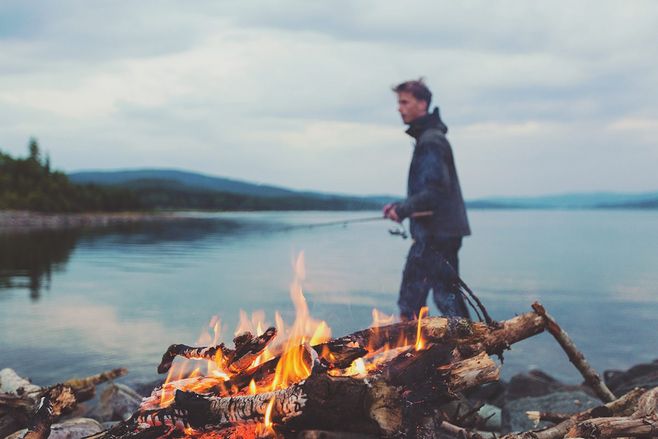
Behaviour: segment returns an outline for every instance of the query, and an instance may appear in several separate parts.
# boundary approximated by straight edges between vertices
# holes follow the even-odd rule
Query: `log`
[[[97,385],[107,382],[126,375],[129,371],[124,368],[118,368],[80,379],[71,379],[63,383],[63,385],[71,387],[78,403],[86,401],[92,398],[95,394],[95,389]]]
[[[202,395],[193,392],[177,391],[174,404],[168,408],[136,413],[130,420],[97,437],[106,439],[132,437],[153,427],[165,427],[183,432],[191,428],[198,432],[208,431],[219,432],[243,425],[254,425],[264,422],[269,406],[271,421],[284,431],[302,431],[310,429],[333,429],[340,425],[342,431],[390,437],[403,429],[403,415],[406,398],[403,394],[409,388],[388,382],[386,377],[395,377],[395,383],[406,382],[410,385],[438,388],[437,384],[442,383],[443,393],[434,396],[448,401],[452,396],[446,389],[482,384],[498,377],[497,371],[489,370],[495,364],[484,356],[458,361],[453,371],[436,363],[449,359],[450,349],[438,349],[434,351],[430,350],[415,352],[416,359],[431,355],[436,362],[429,362],[432,371],[428,376],[417,374],[418,370],[412,367],[404,369],[398,374],[384,373],[363,378],[329,376],[316,368],[310,377],[285,389],[253,395],[241,395],[229,397]],[[405,370],[408,376],[399,377]],[[480,367],[487,372],[477,372]]]
[[[643,436],[650,437],[658,437],[658,388],[654,388],[646,392],[640,397],[635,410],[630,416],[622,417],[600,417],[583,421],[572,427],[565,437],[602,438],[627,437]]]
[[[243,333],[234,339],[235,349],[231,349],[225,346],[224,343],[215,346],[199,347],[193,347],[182,344],[172,344],[163,355],[161,362],[158,366],[157,370],[159,374],[166,373],[170,369],[175,358],[179,356],[190,359],[200,359],[221,362],[220,366],[224,369],[234,372],[239,372],[250,366],[256,358],[276,335],[276,328],[270,326],[262,335],[255,337],[249,333]]]
[[[555,426],[543,430],[509,434],[502,437],[501,439],[561,439],[576,425],[581,422],[593,417],[609,417],[627,413],[630,414],[640,398],[640,396],[644,394],[644,390],[638,389],[634,389],[616,400],[605,404],[601,406],[595,407],[573,415],[567,420]]]
[[[28,434],[45,434],[51,424],[60,414],[62,410],[67,410],[78,403],[92,398],[95,393],[95,386],[126,374],[128,370],[120,368],[81,379],[71,379],[62,384],[46,387],[36,386],[26,379],[19,376],[11,369],[3,369],[0,373],[0,388],[4,393],[0,393],[0,437],[26,426],[33,425],[35,430]],[[68,396],[70,392],[73,396],[73,401],[69,401]]]
[[[26,433],[23,439],[47,439],[50,434],[51,426],[54,420],[66,411],[72,410],[76,405],[75,394],[71,388],[60,384],[52,387],[48,390],[42,398],[35,414],[31,419]]]
[[[568,357],[584,378],[586,383],[591,387],[599,398],[605,402],[611,402],[617,398],[607,387],[599,375],[589,364],[582,353],[576,347],[574,342],[562,328],[558,324],[553,317],[549,315],[540,303],[536,302],[531,305],[536,313],[544,319],[548,331],[555,338],[566,353]]]
[[[456,345],[464,358],[469,358],[483,352],[500,355],[513,344],[542,332],[545,325],[544,320],[534,312],[529,312],[500,323],[493,327],[461,318],[429,317],[422,319],[420,325],[422,337],[429,343]],[[325,361],[332,362],[329,368],[344,368],[349,366],[354,359],[364,356],[368,352],[374,352],[386,346],[397,346],[401,340],[405,340],[411,345],[415,344],[419,321],[408,321],[385,326],[369,328],[312,347]],[[237,375],[225,382],[225,389],[235,388],[241,390],[247,387],[252,379],[258,383],[266,380],[269,375],[273,374],[279,361],[277,357],[250,370]],[[214,391],[221,392],[217,387]]]

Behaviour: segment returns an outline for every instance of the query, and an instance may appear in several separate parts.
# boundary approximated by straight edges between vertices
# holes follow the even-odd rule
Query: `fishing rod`
[[[453,285],[459,292],[465,300],[465,305],[470,306],[475,312],[479,320],[495,326],[497,323],[491,318],[483,304],[471,289],[461,278],[445,257],[439,255],[440,259],[452,280]],[[298,228],[306,228],[336,226],[341,225],[346,226],[349,224],[379,221],[384,220],[389,218],[382,216],[375,216],[371,217],[367,217],[326,222],[321,223],[297,225],[291,226],[282,230],[288,230]],[[399,228],[389,229],[389,234],[401,236],[403,239],[407,239],[408,234],[403,224],[400,222]],[[432,216],[434,211],[421,211],[410,214],[410,218],[419,218]]]
[[[387,217],[381,216],[374,216],[372,217],[367,217],[334,221],[319,223],[312,223],[300,225],[294,225],[287,227],[281,230],[288,230],[302,228],[327,227],[330,226],[346,226],[349,224],[380,221],[388,219]],[[389,234],[400,236],[404,239],[407,239],[408,234],[403,224],[401,222],[399,227],[396,229],[389,229]],[[410,214],[410,218],[419,218],[432,216],[435,213],[432,211],[423,211]]]

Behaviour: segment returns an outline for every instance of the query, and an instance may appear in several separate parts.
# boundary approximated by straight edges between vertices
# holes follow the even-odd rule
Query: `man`
[[[384,216],[399,223],[406,218],[410,218],[410,231],[414,241],[409,252],[403,274],[398,303],[401,317],[404,321],[418,317],[421,307],[425,306],[430,289],[438,309],[446,316],[470,317],[455,280],[458,269],[458,253],[464,236],[471,235],[450,144],[445,136],[447,128],[440,118],[438,107],[429,113],[432,94],[421,78],[420,80],[400,83],[392,90],[397,93],[398,109],[404,123],[410,127],[405,132],[416,140],[408,177],[407,198],[401,202],[387,204],[383,210]],[[425,215],[419,212],[432,212]]]

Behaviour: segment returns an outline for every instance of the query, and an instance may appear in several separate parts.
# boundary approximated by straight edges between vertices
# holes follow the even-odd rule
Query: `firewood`
[[[276,335],[276,328],[270,327],[260,336],[254,337],[249,333],[242,334],[234,339],[235,349],[231,349],[227,347],[222,343],[216,346],[198,347],[193,347],[182,344],[172,344],[163,355],[161,362],[157,368],[158,374],[166,373],[171,367],[175,358],[179,356],[190,359],[201,359],[213,361],[219,361],[222,368],[236,372],[242,371],[251,365],[256,358]]]
[[[466,359],[482,352],[499,354],[514,343],[533,336],[544,330],[544,320],[533,311],[503,322],[492,328],[482,323],[474,322],[461,318],[429,317],[422,319],[420,324],[422,337],[430,343],[456,345]],[[408,321],[385,326],[365,329],[312,347],[323,358],[334,362],[330,368],[345,368],[355,359],[387,346],[397,346],[401,339],[413,344],[417,335],[418,321]],[[246,388],[252,379],[258,382],[266,380],[274,371],[279,361],[278,357],[233,377],[225,383],[227,389],[236,388],[240,390]]]
[[[600,417],[587,420],[580,422],[569,430],[566,437],[601,438],[628,437],[644,436],[647,437],[658,437],[658,388],[654,388],[646,392],[640,397],[635,410],[632,415],[624,417]]]
[[[586,383],[591,387],[599,398],[605,402],[610,402],[616,399],[615,395],[609,390],[599,375],[589,364],[582,353],[576,347],[574,343],[568,335],[558,324],[553,317],[549,315],[541,304],[535,302],[532,306],[536,313],[540,315],[545,320],[547,330],[555,338],[566,353],[569,359],[575,366],[584,378]]]
[[[403,428],[403,409],[405,398],[402,394],[410,387],[424,385],[431,389],[428,379],[434,383],[434,390],[443,379],[441,386],[445,391],[434,396],[446,400],[452,396],[445,389],[459,389],[466,383],[477,385],[497,379],[498,374],[489,370],[494,363],[483,355],[478,357],[457,362],[453,371],[446,367],[438,367],[437,361],[449,360],[450,349],[432,351],[431,349],[418,352],[417,358],[422,358],[424,353],[435,358],[435,363],[430,365],[429,376],[417,373],[417,368],[396,369],[396,375],[391,372],[362,378],[330,376],[318,370],[308,378],[285,389],[253,395],[222,397],[197,394],[193,392],[177,391],[174,405],[168,408],[136,413],[129,421],[97,437],[106,439],[134,437],[135,432],[145,430],[139,426],[160,427],[182,431],[191,428],[201,431],[219,431],[244,424],[262,423],[271,403],[271,420],[286,431],[298,431],[312,429],[330,429],[340,425],[347,431],[388,436],[394,435]],[[403,382],[410,386],[399,386]],[[408,376],[400,377],[405,371]],[[479,369],[487,370],[483,374]]]
[[[35,414],[31,419],[28,426],[28,430],[23,439],[47,439],[50,434],[50,428],[54,420],[60,416],[63,412],[73,409],[77,404],[73,390],[69,387],[60,384],[52,387],[48,390],[42,398]]]
[[[609,417],[632,413],[641,395],[645,394],[643,389],[634,389],[621,397],[609,403],[583,411],[573,415],[567,420],[555,426],[541,430],[518,433],[514,433],[503,436],[501,439],[559,439],[565,437],[571,428],[581,422],[594,417]]]

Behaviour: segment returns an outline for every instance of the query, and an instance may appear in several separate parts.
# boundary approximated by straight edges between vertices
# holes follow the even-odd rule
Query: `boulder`
[[[604,372],[604,380],[609,389],[617,396],[619,397],[636,387],[642,387],[648,389],[658,386],[658,358],[651,363],[640,364],[632,367],[626,371],[610,370]]]
[[[549,426],[554,424],[540,422],[538,425],[529,419],[526,412],[531,411],[550,412],[564,414],[572,414],[603,404],[600,400],[581,390],[574,390],[570,391],[557,391],[541,396],[532,396],[522,397],[508,401],[502,411],[502,428],[503,432],[517,432],[530,430]]]
[[[142,397],[131,388],[123,384],[117,383],[111,383],[106,388],[101,395],[97,406],[92,409],[87,415],[101,422],[112,421],[119,421],[128,419],[141,403]]]

